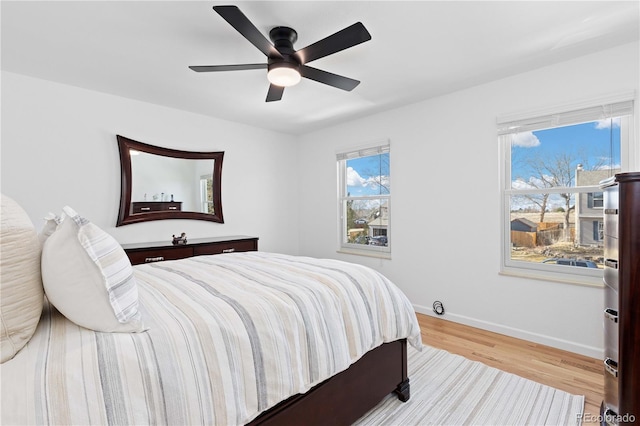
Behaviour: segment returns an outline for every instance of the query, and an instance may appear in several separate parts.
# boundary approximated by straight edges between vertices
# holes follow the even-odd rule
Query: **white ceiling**
[[[1,66],[4,70],[292,134],[300,134],[330,125],[533,69],[640,39],[640,1],[621,1],[267,1],[103,1],[1,1]],[[235,4],[267,38],[272,26],[290,26],[298,32],[297,50],[360,20],[372,34],[372,40],[311,63],[315,67],[362,81],[351,93],[304,79],[299,85],[285,90],[282,101],[265,103],[268,84],[264,70],[205,73],[192,72],[187,66],[267,62],[265,56],[212,10],[212,5]]]

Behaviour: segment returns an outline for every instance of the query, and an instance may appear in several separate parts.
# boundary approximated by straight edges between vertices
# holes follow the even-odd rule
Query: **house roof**
[[[362,81],[351,93],[305,79],[297,86],[285,90],[282,101],[265,103],[268,84],[264,70],[196,74],[187,66],[256,63],[266,62],[265,56],[211,9],[227,2],[187,1],[1,1],[2,70],[233,121],[285,133],[300,134],[563,61],[638,40],[640,24],[639,1],[582,1],[560,2],[536,1],[338,1],[233,1],[265,37],[273,26],[290,26],[298,32],[297,50],[357,22],[362,22],[373,37],[370,41],[312,62],[311,66]]]
[[[526,219],[532,223],[537,224],[540,220],[540,212],[522,212],[519,211],[510,213],[512,222],[514,219],[521,218]],[[546,212],[544,216],[544,222],[549,223],[563,223],[564,219],[565,213],[560,211],[554,211],[552,212]],[[575,223],[575,215],[570,213],[569,218],[569,223],[571,224]]]
[[[601,181],[610,177],[617,173],[621,173],[621,169],[606,170],[588,170],[576,169],[576,185],[581,186],[598,185]]]
[[[537,227],[537,223],[525,218],[516,218],[511,221],[512,223],[515,222],[519,222],[523,224],[532,229],[536,229]]]

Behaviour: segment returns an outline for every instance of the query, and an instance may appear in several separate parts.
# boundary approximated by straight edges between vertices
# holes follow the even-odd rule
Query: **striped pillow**
[[[138,291],[131,264],[125,252],[114,238],[67,206],[63,209],[64,215],[62,222],[51,236],[45,241],[42,258],[42,275],[45,292],[50,302],[66,317],[80,326],[101,332],[135,332],[144,331],[138,306]]]
[[[111,236],[98,227],[79,215],[68,206],[62,210],[78,225],[78,239],[91,259],[98,267],[103,276],[110,303],[119,322],[125,323],[137,315],[138,299],[137,286],[133,275],[133,271],[130,261],[118,242]]]

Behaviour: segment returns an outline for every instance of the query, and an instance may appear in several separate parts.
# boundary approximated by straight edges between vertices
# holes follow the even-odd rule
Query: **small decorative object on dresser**
[[[604,194],[604,273],[605,295],[604,317],[605,345],[604,363],[605,377],[605,393],[601,408],[602,424],[612,424],[633,423],[640,420],[640,324],[640,172],[619,173],[613,177],[601,182]]]
[[[225,237],[219,237],[196,239],[190,240],[189,244],[160,242],[128,244],[122,246],[133,265],[138,264],[169,260],[173,260],[208,254],[218,254],[235,252],[258,251],[258,238],[247,236],[227,236]],[[183,234],[185,238],[186,243],[186,234]]]
[[[182,232],[180,236],[176,237],[175,235],[172,235],[172,244],[175,245],[183,245],[187,244],[187,238],[186,233]]]

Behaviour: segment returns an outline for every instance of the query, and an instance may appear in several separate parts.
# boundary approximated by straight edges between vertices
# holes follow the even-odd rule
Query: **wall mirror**
[[[169,219],[186,219],[203,220],[223,223],[221,192],[221,177],[224,152],[191,152],[159,147],[136,141],[117,135],[121,165],[121,195],[117,226],[154,220]]]

